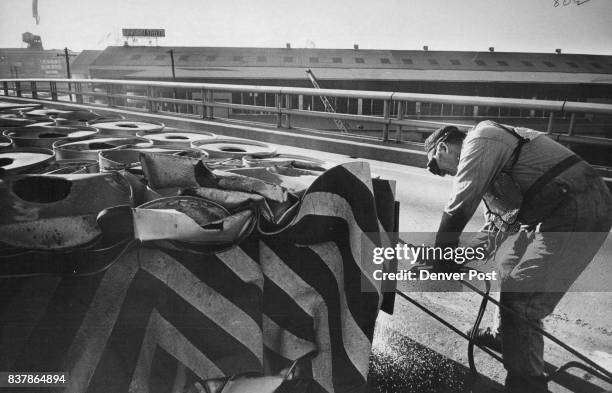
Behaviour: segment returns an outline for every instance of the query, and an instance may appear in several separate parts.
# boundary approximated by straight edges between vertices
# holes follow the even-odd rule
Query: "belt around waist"
[[[528,189],[523,196],[523,201],[522,205],[523,207],[529,204],[539,192],[541,192],[548,183],[563,172],[582,160],[578,155],[571,155],[556,164],[538,178]]]

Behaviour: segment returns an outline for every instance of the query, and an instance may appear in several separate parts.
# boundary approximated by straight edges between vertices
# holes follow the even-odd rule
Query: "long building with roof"
[[[311,87],[304,70],[311,68],[325,88],[421,92],[428,93],[590,101],[612,101],[612,56],[546,53],[430,51],[414,51],[347,49],[194,47],[147,47],[111,46],[101,52],[89,66],[91,78],[154,80],[168,80],[172,78],[170,48],[174,53],[176,79],[182,81],[224,83],[279,85]]]

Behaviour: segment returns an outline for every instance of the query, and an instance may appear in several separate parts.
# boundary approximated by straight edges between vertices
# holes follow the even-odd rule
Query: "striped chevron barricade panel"
[[[288,227],[274,235],[252,234],[237,247],[212,255],[140,245],[129,250],[106,271],[86,277],[63,277],[53,276],[0,279],[0,371],[67,371],[70,378],[65,392],[172,392],[202,380],[246,373],[274,372],[299,358],[321,392],[365,391],[370,350],[375,322],[382,300],[380,284],[370,280],[372,265],[361,263],[364,239],[368,248],[385,241],[383,234],[372,236],[382,229],[376,214],[376,203],[367,164],[351,163],[331,169],[319,177],[305,194],[298,214]]]

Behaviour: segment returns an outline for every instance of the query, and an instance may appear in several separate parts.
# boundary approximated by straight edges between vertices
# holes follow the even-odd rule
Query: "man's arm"
[[[512,154],[513,146],[510,146],[499,140],[482,136],[472,137],[468,136],[464,142],[462,149],[457,173],[454,179],[452,196],[446,206],[441,219],[436,238],[436,246],[445,247],[456,247],[461,233],[474,213],[483,196]]]

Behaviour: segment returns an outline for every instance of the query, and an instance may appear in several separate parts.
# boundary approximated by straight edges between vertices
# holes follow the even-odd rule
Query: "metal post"
[[[383,134],[382,138],[383,142],[387,142],[389,138],[389,123],[385,123],[383,129]],[[389,100],[384,100],[383,113],[385,119],[388,120],[389,118]]]
[[[200,90],[202,105],[202,118],[204,118],[204,120],[207,116],[207,110],[206,95],[206,91],[203,89]]]
[[[57,101],[58,99],[57,89],[57,85],[56,82],[51,82],[49,83],[51,96],[52,101]]]
[[[277,128],[281,128],[282,126],[282,115],[281,111],[282,105],[281,99],[282,101],[282,96],[280,93],[276,93],[275,96],[276,101],[277,117]]]
[[[38,97],[36,83],[35,81],[31,81],[30,83],[31,89],[31,97],[34,99],[38,99]]]
[[[75,98],[77,103],[79,104],[83,104],[82,85],[80,82],[75,82]]]
[[[289,95],[285,95],[285,108],[287,109],[291,109],[291,96]],[[286,116],[286,128],[289,129],[291,128],[291,121],[290,114],[287,113]]]
[[[176,79],[175,70],[174,54],[173,49],[171,49],[167,52],[170,54],[171,63],[172,79],[174,80]]]
[[[209,119],[213,119],[214,117],[214,107],[211,106],[213,102],[213,90],[208,90],[207,93],[207,118]]]
[[[16,96],[18,97],[22,97],[22,94],[21,85],[20,81],[15,81],[15,86]]]
[[[417,119],[420,119],[421,117],[421,102],[415,102],[415,110]]]
[[[570,122],[568,131],[568,135],[572,135],[574,134],[574,130],[576,115],[576,113],[572,113],[570,118]]]
[[[358,98],[357,105],[357,113],[358,115],[362,115],[363,113],[363,100],[362,98]]]
[[[4,95],[7,96],[9,95],[8,83],[7,81],[3,81],[3,85]]]
[[[404,118],[405,106],[403,102],[399,102],[397,119],[401,121]],[[402,125],[397,125],[396,137],[396,141],[397,143],[401,142],[402,134]]]
[[[170,54],[171,64],[172,79],[174,82],[176,78],[175,71],[174,53],[173,49],[171,49],[167,52]],[[177,113],[178,109],[176,103],[173,103],[172,108],[173,106],[173,112]],[[175,88],[173,88],[173,94],[171,98],[176,99],[177,94]]]
[[[473,110],[473,117],[478,117],[479,115],[479,107],[476,105],[474,105]]]
[[[65,57],[66,67],[66,73],[67,79],[71,79],[70,63],[69,60],[70,56],[77,56],[73,54],[70,54],[68,49],[66,46],[64,49],[64,54],[58,54],[55,56],[61,56]],[[71,89],[71,84],[72,83],[68,82],[68,90],[70,93]],[[72,94],[69,93],[69,98],[71,102],[72,100]]]
[[[106,89],[107,93],[107,104],[109,107],[113,107],[114,105],[114,100],[112,96],[113,92],[113,85],[107,85]]]
[[[554,112],[551,111],[549,114],[549,119],[547,127],[547,132],[548,134],[552,133],[553,122],[554,118]]]
[[[154,101],[151,101],[151,98],[154,98],[154,88],[151,86],[147,86],[147,92],[146,92],[148,100],[147,101],[147,108],[150,113],[154,113],[155,111],[155,105]]]

